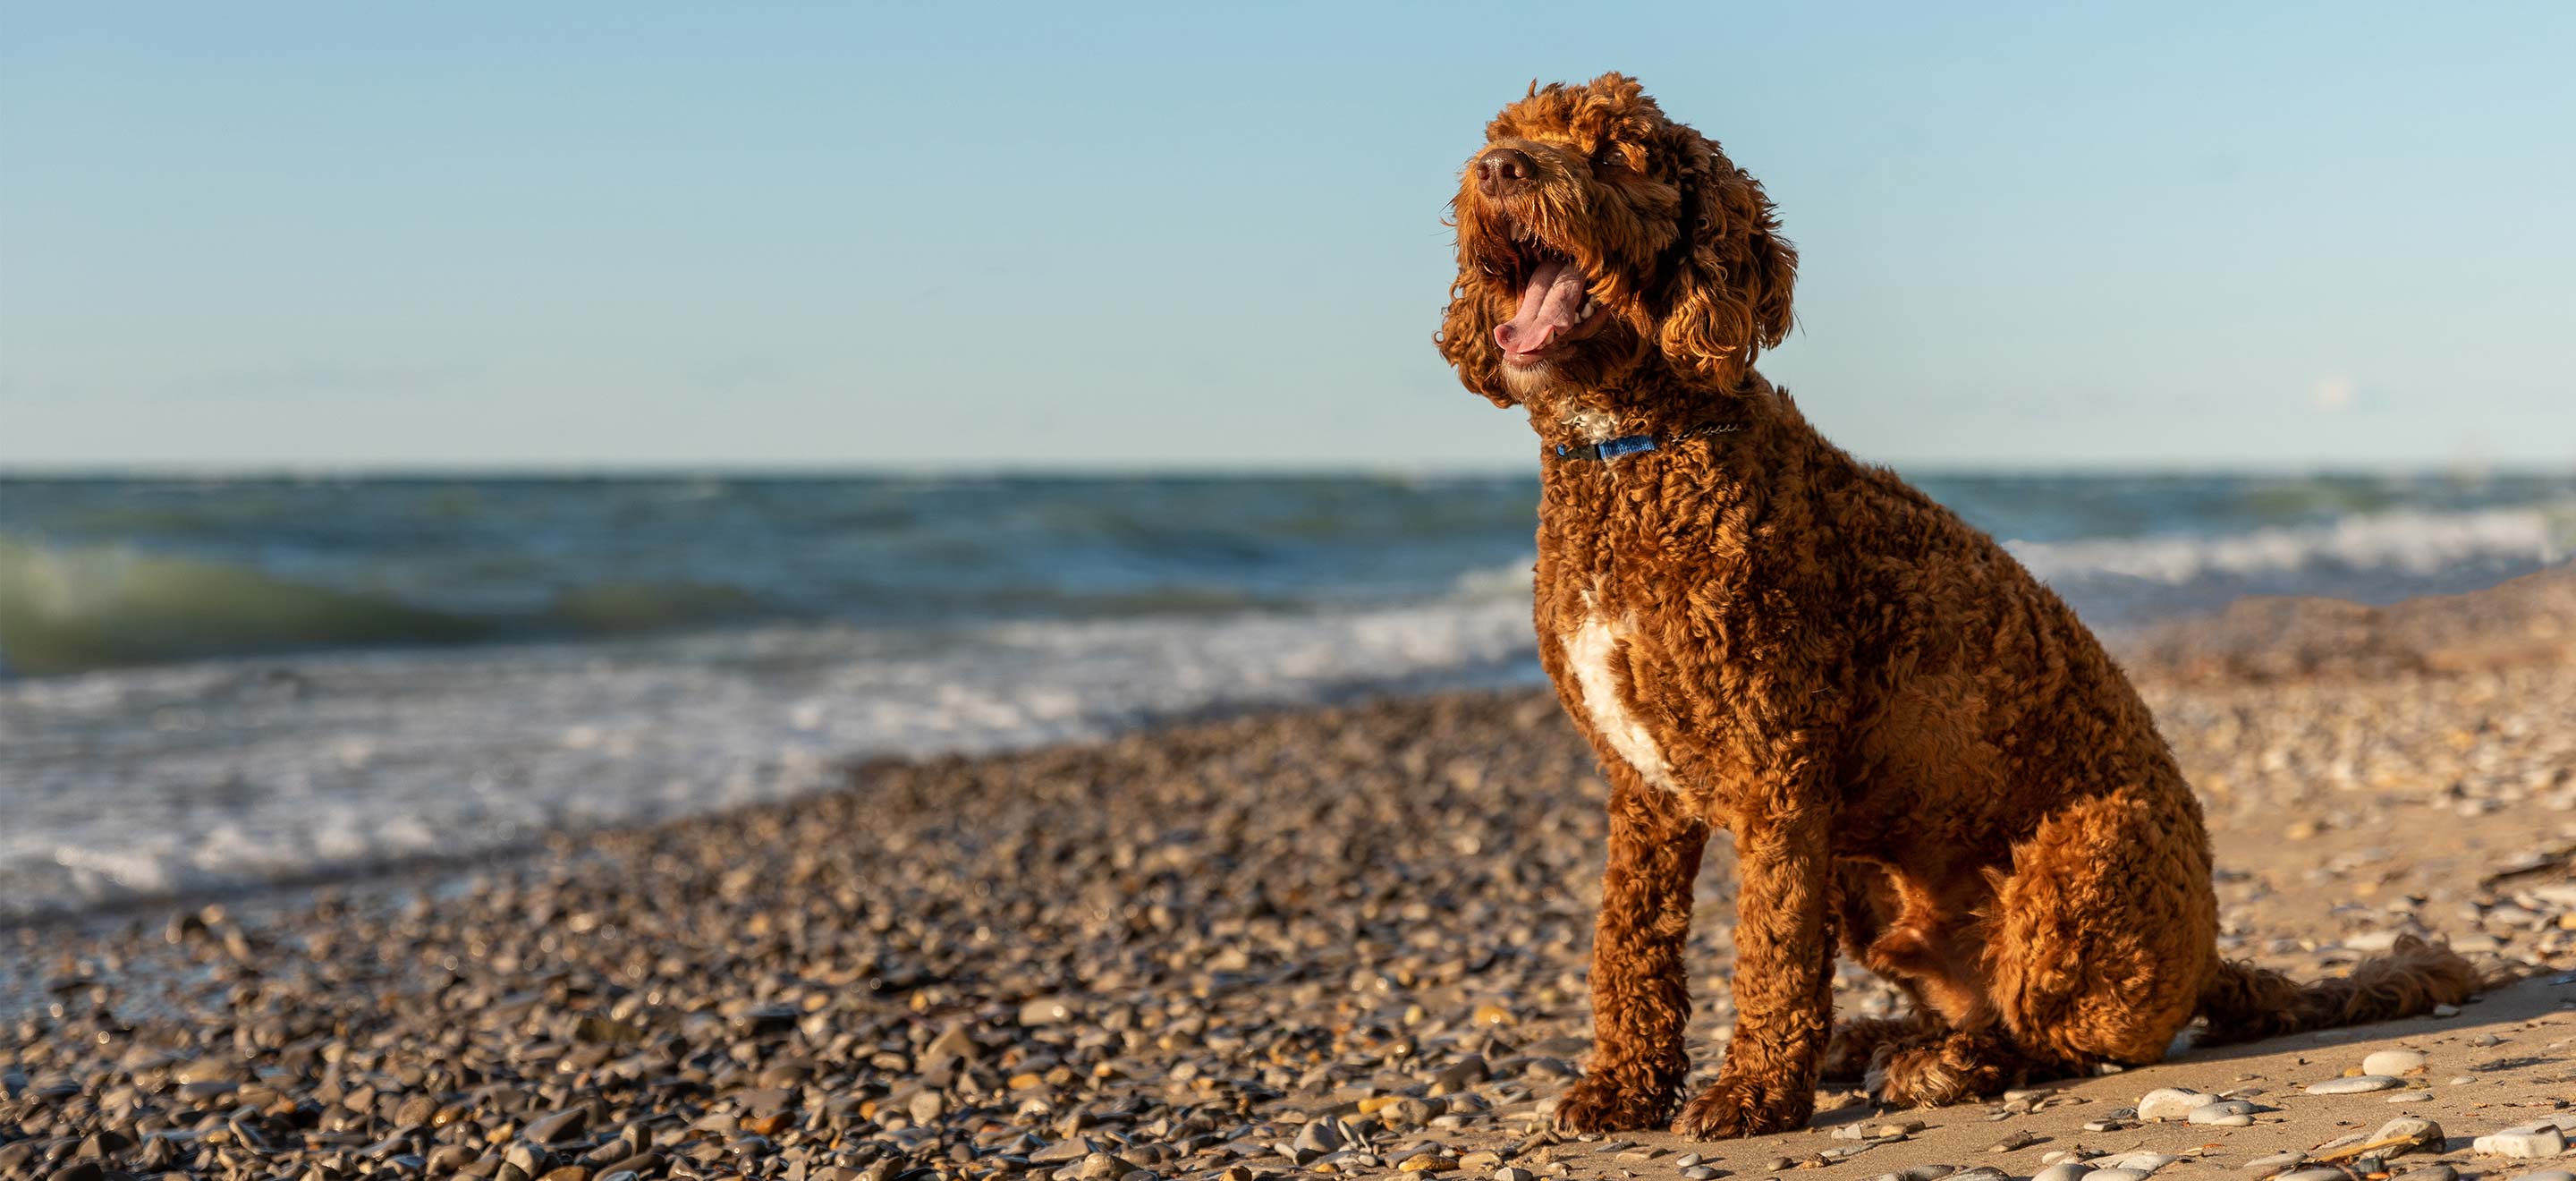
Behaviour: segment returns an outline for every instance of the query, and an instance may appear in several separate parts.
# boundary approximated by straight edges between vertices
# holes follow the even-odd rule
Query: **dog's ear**
[[[1494,338],[1499,304],[1471,248],[1470,230],[1460,227],[1458,258],[1459,271],[1452,284],[1442,326],[1434,341],[1443,357],[1455,368],[1463,385],[1507,409],[1520,404],[1503,383],[1501,350]]]
[[[1790,328],[1797,252],[1779,233],[1774,209],[1759,183],[1733,166],[1715,143],[1690,128],[1674,126],[1662,148],[1675,159],[1682,200],[1680,232],[1688,242],[1658,301],[1665,305],[1657,342],[1672,368],[1682,376],[1724,388],[1734,387],[1762,349],[1778,345]]]

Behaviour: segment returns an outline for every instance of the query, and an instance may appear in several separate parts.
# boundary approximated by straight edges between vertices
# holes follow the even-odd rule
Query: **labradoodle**
[[[2449,949],[2409,940],[2345,978],[2306,985],[2217,955],[2211,855],[2199,807],[2140,698],[2081,621],[1998,545],[1884,469],[1860,463],[1822,438],[1752,363],[1789,330],[1796,257],[1762,188],[1704,135],[1668,119],[1634,80],[1612,73],[1585,85],[1536,86],[1492,121],[1454,200],[1458,271],[1437,343],[1466,386],[1502,407],[1523,406],[1542,444],[1535,617],[1545,669],[1611,779],[1609,851],[1591,976],[1596,1044],[1586,1075],[1559,1103],[1561,1125],[1593,1132],[1672,1121],[1688,1073],[1686,937],[1696,870],[1714,826],[1733,834],[1740,870],[1732,1037],[1714,1081],[1682,1107],[1674,1129],[1704,1139],[1802,1127],[1825,1072],[1861,1074],[1889,1105],[1942,1104],[2108,1063],[2153,1063],[2195,1017],[2221,1040],[2408,1015],[2463,998],[2481,982]],[[1905,991],[1909,1017],[1833,1026],[1829,985],[1838,936],[1843,950]]]

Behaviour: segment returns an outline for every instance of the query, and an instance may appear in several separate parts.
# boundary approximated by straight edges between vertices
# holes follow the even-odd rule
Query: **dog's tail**
[[[2410,935],[2400,937],[2386,955],[2360,963],[2348,977],[2301,984],[2278,972],[2237,961],[2224,962],[2199,1000],[2199,1012],[2209,1023],[2199,1040],[2203,1045],[2248,1041],[2284,1034],[2394,1019],[2427,1013],[2437,1005],[2458,1003],[2491,983],[2452,949]]]

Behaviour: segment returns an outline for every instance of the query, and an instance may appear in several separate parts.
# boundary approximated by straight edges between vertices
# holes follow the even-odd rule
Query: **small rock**
[[[2403,1085],[2399,1079],[2382,1075],[2366,1075],[2337,1078],[2312,1084],[2304,1089],[2307,1095],[2337,1095],[2362,1093],[2393,1089]]]
[[[2067,1161],[2051,1165],[2041,1170],[2033,1177],[2031,1181],[2078,1181],[2097,1171],[2092,1165],[2078,1161]]]
[[[2435,1164],[2397,1175],[2394,1181],[2456,1181],[2457,1171],[2447,1165]]]
[[[2567,1144],[2562,1130],[2552,1123],[2533,1123],[2507,1129],[2473,1140],[2473,1151],[2482,1155],[2495,1155],[2526,1159],[2538,1159],[2554,1156],[2566,1150]]]
[[[2576,1181],[2576,1172],[2565,1170],[2544,1170],[2520,1175],[2511,1181]]]
[[[1991,1153],[2003,1153],[2015,1151],[2038,1142],[2039,1138],[2028,1131],[2016,1129],[1999,1142],[1989,1147],[1987,1151]]]
[[[2405,1049],[2389,1049],[2372,1053],[2363,1058],[2362,1067],[2365,1076],[2403,1076],[2423,1069],[2429,1056],[2420,1051]]]
[[[2232,1127],[2251,1126],[2253,1118],[2258,1106],[2246,1100],[2224,1100],[2208,1103],[2193,1109],[2186,1115],[2187,1122],[2197,1125]]]
[[[1068,1137],[1029,1153],[1026,1158],[1033,1164],[1068,1164],[1082,1160],[1097,1150],[1096,1146],[1081,1137]]]
[[[2306,1160],[2305,1153],[2289,1151],[2256,1158],[2245,1163],[2241,1168],[2245,1171],[2266,1174],[2274,1173],[2297,1166]]]
[[[571,1139],[582,1131],[590,1115],[586,1108],[572,1107],[535,1120],[526,1125],[522,1134],[533,1143],[552,1145]]]
[[[1537,1181],[1537,1174],[1528,1169],[1515,1166],[1505,1166],[1495,1170],[1492,1175],[1493,1181]]]
[[[2343,1169],[2319,1167],[2299,1169],[2279,1175],[2273,1181],[2349,1181],[2349,1175]]]
[[[2401,1117],[2386,1122],[2371,1136],[2370,1141],[2384,1157],[2393,1157],[2415,1151],[2441,1151],[2447,1139],[2446,1132],[2438,1122],[2420,1117]]]
[[[1019,1011],[1019,1023],[1024,1026],[1039,1026],[1057,1024],[1071,1019],[1074,1012],[1072,1005],[1061,997],[1042,997],[1026,1001]]]
[[[1343,1140],[1331,1120],[1318,1119],[1306,1123],[1292,1142],[1295,1148],[1305,1151],[1320,1154],[1336,1151],[1343,1146]]]
[[[2134,1169],[2113,1167],[2097,1169],[2085,1175],[2087,1181],[2143,1181],[2151,1175],[2146,1171]]]
[[[1106,1153],[1095,1152],[1084,1157],[1076,1168],[1076,1176],[1083,1181],[1107,1181],[1111,1178],[1122,1177],[1130,1170],[1125,1163]]]
[[[2136,1116],[2140,1121],[2157,1122],[2186,1119],[2193,1111],[2219,1101],[2216,1096],[2175,1088],[2160,1088],[2149,1092],[2140,1099],[2136,1107]]]

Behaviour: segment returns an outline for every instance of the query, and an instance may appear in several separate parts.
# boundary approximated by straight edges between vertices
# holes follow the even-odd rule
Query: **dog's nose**
[[[1475,162],[1474,171],[1479,191],[1487,197],[1499,197],[1527,183],[1536,172],[1532,160],[1521,151],[1506,146],[1489,150]]]

